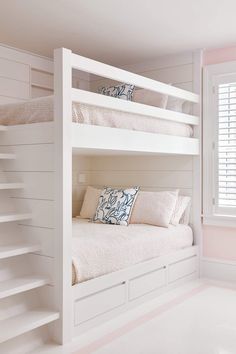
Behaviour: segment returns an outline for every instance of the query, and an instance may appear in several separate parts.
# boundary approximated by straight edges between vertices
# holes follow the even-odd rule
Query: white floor
[[[119,318],[104,325],[81,337],[79,342],[64,348],[54,349],[49,347],[47,353],[80,354],[232,354],[236,353],[236,286],[202,280],[193,282],[172,291],[147,304],[141,306],[137,309],[119,317]]]

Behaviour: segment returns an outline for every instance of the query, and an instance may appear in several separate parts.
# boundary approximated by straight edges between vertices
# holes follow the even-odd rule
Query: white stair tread
[[[33,276],[26,276],[12,279],[5,281],[0,282],[0,299],[20,293],[26,291],[33,289],[49,284],[49,279],[45,277],[41,276],[36,276],[31,275]]]
[[[34,349],[34,354],[63,354],[68,353],[70,352],[66,352],[64,347],[52,341],[50,341],[45,343],[44,343],[40,346]]]
[[[0,343],[8,340],[37,328],[54,321],[59,318],[59,313],[57,312],[47,310],[38,308],[40,309],[31,310],[24,313],[8,319],[0,321]]]
[[[0,259],[2,259],[12,257],[29,253],[34,252],[40,251],[41,248],[39,244],[22,243],[22,244],[17,243],[17,244],[6,245],[0,246]]]
[[[26,220],[30,219],[33,216],[29,213],[1,213],[0,216],[0,223],[7,222],[15,221]]]
[[[0,190],[3,189],[20,189],[24,188],[25,184],[24,186],[24,183],[12,182],[8,183],[7,181],[6,183],[4,182],[2,183],[0,183]]]
[[[16,155],[12,153],[0,153],[0,159],[15,159],[16,157]]]
[[[7,126],[1,125],[0,126],[0,131],[6,131],[7,130]]]

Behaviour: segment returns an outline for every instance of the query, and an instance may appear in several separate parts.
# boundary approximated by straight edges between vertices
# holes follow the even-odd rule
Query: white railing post
[[[55,243],[55,289],[54,293],[55,305],[60,312],[60,317],[55,327],[55,340],[62,344],[71,340],[72,334],[72,288],[71,284],[72,278],[72,255],[71,250],[72,228],[72,156],[71,135],[72,113],[72,100],[71,96],[72,82],[71,51],[63,48],[54,50],[54,114],[55,136],[55,225]]]

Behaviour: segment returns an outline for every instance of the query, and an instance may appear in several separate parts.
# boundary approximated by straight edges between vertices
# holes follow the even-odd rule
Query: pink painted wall
[[[236,60],[236,45],[235,47],[231,47],[218,49],[210,50],[205,50],[203,54],[203,65],[215,64],[229,61],[233,61]]]
[[[214,226],[209,226],[203,225],[203,256],[206,257],[230,261],[236,261],[236,228],[230,228]],[[229,48],[224,48],[204,51],[203,56],[203,65],[207,65],[220,63],[230,61],[236,60],[236,47],[227,47]]]
[[[206,257],[230,261],[236,261],[236,228],[229,228],[214,226],[209,226],[203,225],[203,256]]]

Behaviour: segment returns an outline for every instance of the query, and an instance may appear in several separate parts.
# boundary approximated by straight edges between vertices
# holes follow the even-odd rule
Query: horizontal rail
[[[172,96],[195,103],[199,103],[199,97],[198,95],[176,87],[133,73],[112,66],[72,53],[71,64],[72,68],[93,74],[110,79],[134,85],[145,89],[164,94]]]
[[[195,116],[173,111],[160,108],[143,104],[130,101],[123,100],[112,97],[99,94],[91,92],[73,88],[72,91],[72,101],[78,102],[86,104],[90,104],[96,106],[115,110],[120,111],[147,116],[154,118],[159,118],[167,120],[172,121],[194,125],[199,125],[199,117]]]
[[[168,154],[199,155],[199,140],[194,138],[189,138],[170,135],[151,133],[136,131],[132,131],[124,129],[105,127],[84,124],[72,123],[73,128],[72,131],[72,147],[74,151],[93,155],[99,152],[119,152],[119,154],[133,153],[142,154]]]

